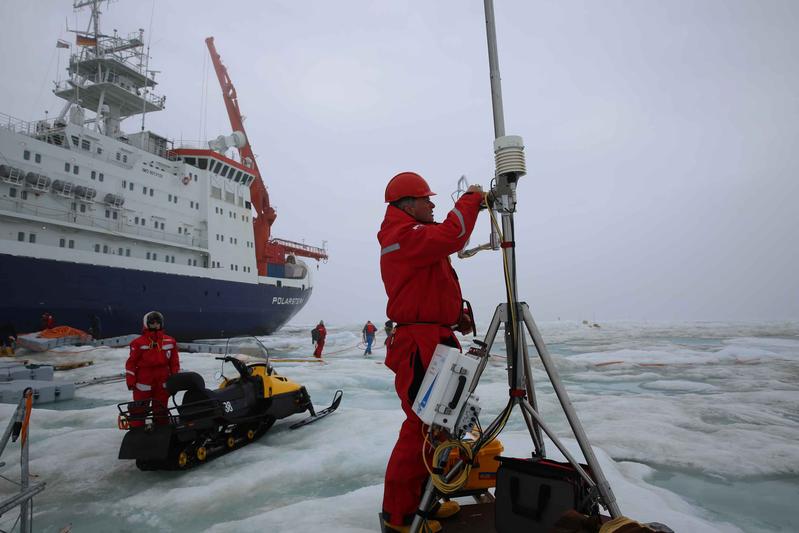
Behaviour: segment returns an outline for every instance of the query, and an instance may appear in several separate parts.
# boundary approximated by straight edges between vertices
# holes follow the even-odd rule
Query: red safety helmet
[[[389,182],[385,191],[385,202],[390,203],[405,197],[411,197],[415,198],[431,196],[437,194],[430,190],[429,186],[423,177],[416,173],[412,172],[403,172],[394,176]]]

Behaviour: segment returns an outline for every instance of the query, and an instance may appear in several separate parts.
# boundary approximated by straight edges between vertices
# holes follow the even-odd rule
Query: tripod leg
[[[537,420],[532,417],[525,409],[521,409],[522,416],[524,418],[534,444],[535,452],[535,457],[545,457],[546,453],[545,446],[541,432],[541,428]],[[527,396],[534,410],[538,412],[538,407],[535,394],[535,390],[533,386],[532,376],[529,359],[528,349],[526,340],[522,334],[523,341],[522,346],[524,357],[524,369],[526,380],[525,384],[527,391]]]
[[[549,377],[556,394],[588,465],[592,471],[600,494],[605,505],[613,518],[620,517],[621,513],[612,490],[603,473],[585,432],[558,374],[557,370],[540,333],[526,304],[522,304],[523,308],[522,312],[524,322],[532,338],[540,358]]]
[[[521,410],[535,419],[538,424],[550,438],[558,449],[564,456],[575,468],[590,486],[597,485],[580,465],[578,461],[574,458],[555,434],[544,422],[537,411],[528,403],[522,400],[519,403]]]

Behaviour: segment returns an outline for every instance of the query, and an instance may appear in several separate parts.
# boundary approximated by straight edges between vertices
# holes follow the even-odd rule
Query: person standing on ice
[[[388,299],[387,317],[397,323],[384,362],[395,374],[395,388],[406,416],[386,469],[382,515],[387,531],[407,532],[421,499],[422,489],[428,474],[425,462],[431,459],[432,448],[427,446],[423,457],[424,424],[412,410],[412,405],[436,346],[440,344],[460,348],[452,328],[465,334],[472,330],[471,322],[464,313],[462,295],[457,276],[448,257],[465,246],[474,227],[483,199],[482,189],[476,185],[470,186],[441,224],[434,222],[432,192],[423,177],[413,172],[403,172],[390,179],[385,191],[385,200],[389,205],[377,237],[381,247],[381,273]],[[459,506],[455,501],[447,501],[434,508],[434,518],[446,518],[458,512]],[[428,531],[439,531],[442,525],[436,520],[427,520]]]
[[[371,321],[367,321],[367,322],[362,330],[362,337],[366,347],[363,355],[365,356],[371,354],[371,347],[374,340],[377,329],[375,325]]]
[[[152,400],[152,406],[155,416],[156,423],[163,424],[167,423],[166,410],[169,394],[166,388],[166,382],[169,376],[179,372],[180,367],[177,343],[174,338],[164,333],[164,317],[159,311],[152,311],[144,314],[142,335],[130,342],[130,354],[126,364],[126,382],[128,389],[133,391],[133,401]],[[130,427],[143,426],[144,420],[131,420]],[[129,409],[135,417],[137,410],[141,415],[141,410]]]
[[[326,337],[327,332],[323,321],[320,320],[319,324],[311,331],[316,333],[312,336],[312,340],[316,347],[314,352],[314,356],[321,359]]]

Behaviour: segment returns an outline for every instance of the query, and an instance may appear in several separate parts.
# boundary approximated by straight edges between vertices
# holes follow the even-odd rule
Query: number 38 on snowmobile
[[[119,403],[119,428],[126,431],[119,452],[119,459],[134,459],[141,470],[182,469],[199,464],[216,455],[230,451],[259,438],[279,419],[307,411],[311,415],[289,427],[295,429],[315,421],[334,411],[341,401],[342,391],[338,390],[330,407],[316,412],[305,387],[277,374],[269,362],[245,363],[237,358],[227,355],[216,359],[234,364],[238,377],[224,378],[217,390],[206,389],[202,376],[194,372],[180,372],[169,377],[166,386],[174,406],[163,406],[156,399]],[[179,404],[176,395],[185,392]]]

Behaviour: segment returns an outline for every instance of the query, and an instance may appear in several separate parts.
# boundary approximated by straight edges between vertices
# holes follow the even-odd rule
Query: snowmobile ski
[[[312,407],[310,416],[288,427],[292,430],[302,427],[317,421],[322,418],[330,414],[336,410],[340,404],[343,394],[342,390],[337,390],[334,395],[334,399],[330,406],[320,411],[314,412]]]

